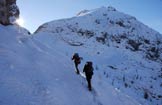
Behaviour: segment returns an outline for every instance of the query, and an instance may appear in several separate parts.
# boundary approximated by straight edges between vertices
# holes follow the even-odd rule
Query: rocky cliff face
[[[16,18],[20,17],[19,16],[19,12],[20,14],[19,9],[16,4],[16,0],[0,0],[0,24],[6,25],[13,24],[15,22]]]

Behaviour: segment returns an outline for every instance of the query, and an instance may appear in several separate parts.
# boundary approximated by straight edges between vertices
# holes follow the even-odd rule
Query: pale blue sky
[[[42,24],[53,20],[67,18],[75,16],[79,11],[86,9],[93,9],[98,8],[103,6],[107,7],[111,5],[112,6],[116,8],[117,10],[133,16],[137,18],[140,21],[159,32],[162,33],[162,0],[17,0],[17,5],[19,6],[20,10],[20,15],[24,20],[25,21],[24,26],[26,28],[30,31],[33,32]]]

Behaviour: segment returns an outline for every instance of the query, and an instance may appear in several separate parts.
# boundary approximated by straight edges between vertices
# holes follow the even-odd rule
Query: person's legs
[[[92,79],[88,78],[87,77],[88,87],[91,92],[91,87],[92,89],[91,84],[91,80]]]
[[[75,66],[77,73],[78,74],[79,74],[78,63],[75,62]]]

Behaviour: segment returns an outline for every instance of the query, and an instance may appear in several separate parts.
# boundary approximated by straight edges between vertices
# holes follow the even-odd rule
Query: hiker
[[[76,73],[79,74],[79,71],[78,66],[81,62],[81,59],[83,58],[79,57],[79,54],[78,53],[74,53],[73,58],[72,56],[72,60],[74,60],[75,67],[76,69]]]
[[[85,72],[86,78],[88,85],[89,90],[91,91],[92,89],[91,83],[91,79],[93,74],[93,68],[92,63],[93,62],[90,61],[86,62],[86,63],[84,67],[83,72]]]

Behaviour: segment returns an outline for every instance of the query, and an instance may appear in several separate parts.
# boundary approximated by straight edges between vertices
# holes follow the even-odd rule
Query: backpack
[[[75,53],[73,57],[78,64],[82,63],[81,62],[81,60],[78,53]]]
[[[87,64],[87,74],[92,75],[93,75],[93,69],[92,64],[94,64],[90,61],[88,61]]]
[[[92,67],[92,63],[93,64],[90,60],[89,62],[88,60],[87,65]]]

